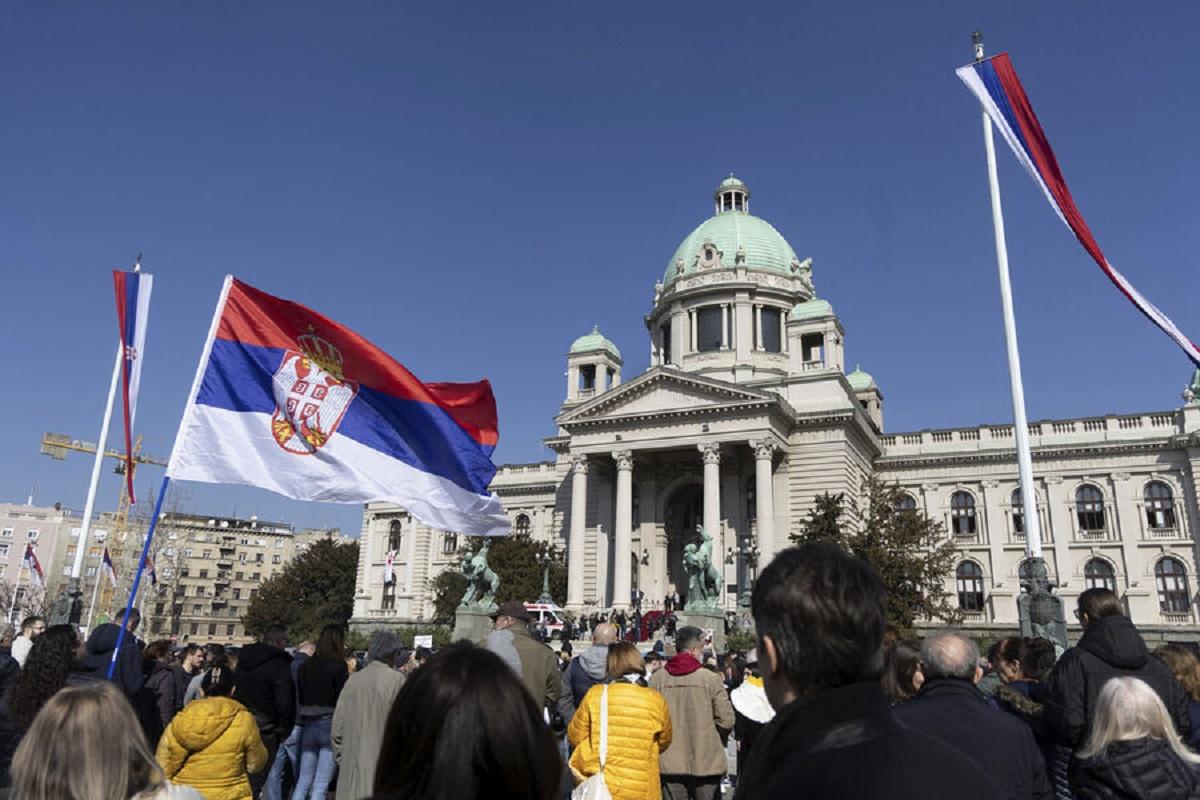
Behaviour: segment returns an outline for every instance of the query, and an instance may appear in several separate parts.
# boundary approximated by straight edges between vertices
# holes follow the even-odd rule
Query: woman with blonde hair
[[[1153,655],[1166,664],[1182,687],[1188,699],[1188,711],[1191,722],[1191,734],[1188,742],[1192,749],[1200,752],[1200,661],[1190,648],[1184,646],[1169,644],[1156,649]]]
[[[14,755],[12,770],[13,783],[11,797],[25,800],[203,800],[194,790],[168,783],[152,754],[134,712],[120,690],[106,680],[63,689],[50,698],[38,713]]]
[[[568,727],[568,739],[574,750],[568,763],[574,776],[579,783],[602,771],[605,783],[614,800],[659,800],[661,793],[659,756],[671,744],[672,728],[668,706],[662,695],[646,686],[644,658],[632,643],[618,642],[609,646],[607,661],[607,682],[592,686],[586,693]],[[601,764],[601,741],[604,716],[607,720],[605,758]]]
[[[1172,719],[1155,691],[1144,681],[1129,676],[1109,679],[1099,691],[1091,733],[1071,767],[1071,786],[1078,800],[1114,800],[1118,798],[1153,798],[1157,800],[1183,800],[1194,797],[1200,789],[1200,757],[1187,749],[1176,732]]]

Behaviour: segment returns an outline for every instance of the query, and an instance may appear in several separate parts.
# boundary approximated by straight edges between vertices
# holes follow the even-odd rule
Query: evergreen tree
[[[352,613],[359,547],[358,543],[338,543],[328,539],[317,541],[306,551],[290,562],[276,575],[264,582],[250,603],[242,620],[247,634],[257,637],[271,624],[278,622],[287,625],[292,640],[315,639],[324,625],[331,623],[347,623]]]
[[[846,512],[844,495],[823,494],[815,498],[816,505],[802,525],[800,531],[789,538],[796,543],[815,541],[832,543],[864,559],[876,569],[887,592],[887,621],[902,631],[910,631],[917,620],[927,619],[957,622],[960,614],[951,602],[952,594],[946,590],[945,580],[952,572],[957,555],[955,544],[946,537],[943,526],[918,510],[900,508],[903,493],[898,486],[873,479],[868,484],[867,506],[859,531],[842,519]]]
[[[497,574],[500,582],[496,599],[498,604],[512,599],[532,603],[542,594],[543,569],[538,557],[542,546],[528,535],[514,535],[493,539],[488,554],[489,567]],[[455,611],[466,589],[466,579],[459,568],[453,568],[438,575],[431,583],[435,598],[435,621],[448,623],[453,621]],[[557,547],[551,547],[549,582],[550,596],[560,605],[565,601],[567,577],[565,564]],[[467,551],[476,553],[484,540],[472,537],[458,555],[463,556]]]

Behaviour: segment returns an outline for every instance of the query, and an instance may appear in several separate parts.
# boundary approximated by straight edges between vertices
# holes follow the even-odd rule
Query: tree
[[[846,511],[844,495],[823,494],[815,498],[816,504],[798,533],[789,537],[796,543],[815,541],[832,543],[864,559],[876,569],[887,592],[887,621],[903,631],[910,631],[917,620],[926,619],[956,622],[960,614],[953,604],[944,580],[952,571],[957,556],[954,543],[946,538],[944,527],[918,510],[899,508],[903,495],[898,486],[873,479],[868,484],[867,508],[859,531],[842,520]]]
[[[292,640],[315,639],[324,625],[331,623],[346,623],[352,615],[359,545],[355,543],[340,543],[329,540],[320,540],[261,585],[242,619],[246,633],[258,637],[271,623],[287,624]]]
[[[530,535],[514,535],[493,539],[488,555],[489,566],[499,577],[500,583],[496,599],[499,604],[509,600],[534,601],[542,594],[543,568],[538,556],[545,545],[534,540]],[[435,621],[447,623],[453,620],[455,610],[466,589],[466,578],[459,569],[452,568],[442,572],[430,583],[435,596]],[[560,604],[566,599],[566,568],[558,548],[550,546],[549,594]],[[482,538],[472,538],[458,553],[476,552],[482,544]]]

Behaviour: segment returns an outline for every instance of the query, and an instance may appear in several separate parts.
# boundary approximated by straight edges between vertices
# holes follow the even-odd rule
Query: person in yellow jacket
[[[156,757],[168,780],[195,788],[208,800],[250,800],[252,793],[248,775],[266,767],[268,754],[251,713],[240,703],[229,696],[233,690],[232,671],[226,667],[216,667],[206,675],[201,685],[203,698],[189,704],[174,717],[159,742]]]
[[[668,706],[662,695],[646,686],[643,659],[635,646],[627,641],[610,645],[607,663],[608,677],[608,738],[607,761],[604,770],[605,783],[614,800],[661,800],[659,764],[660,753],[669,747],[672,737],[672,728]],[[576,781],[581,782],[599,771],[602,683],[588,689],[568,728],[568,739],[573,749],[569,764]]]

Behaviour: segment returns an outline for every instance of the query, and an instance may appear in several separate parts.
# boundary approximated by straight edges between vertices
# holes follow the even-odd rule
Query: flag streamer
[[[144,353],[153,276],[139,271],[127,272],[113,270],[113,274],[120,338],[122,349],[122,380],[121,387],[125,428],[125,462],[126,488],[131,503],[135,502],[134,495],[134,465],[132,449],[132,432]]]

